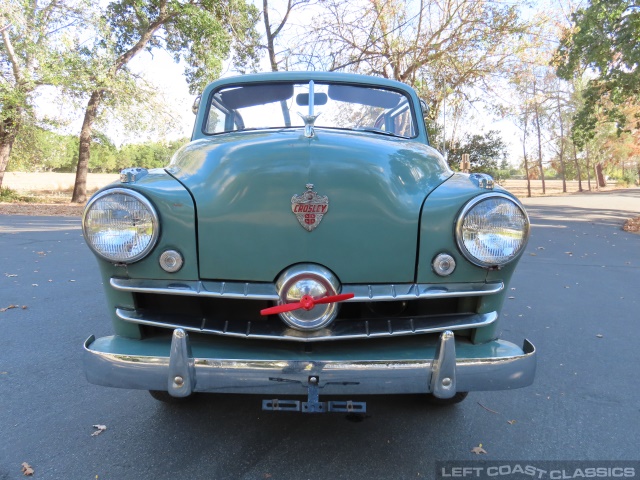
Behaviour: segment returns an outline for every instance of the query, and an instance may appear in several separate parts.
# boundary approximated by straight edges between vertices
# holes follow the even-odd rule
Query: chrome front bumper
[[[533,382],[536,368],[536,348],[526,339],[522,349],[511,343],[499,340],[480,345],[456,340],[452,331],[443,332],[436,343],[419,344],[421,335],[406,341],[411,343],[394,350],[372,346],[366,349],[369,355],[326,349],[315,352],[284,350],[281,343],[273,347],[257,345],[241,350],[212,336],[191,340],[184,330],[175,328],[171,339],[134,340],[116,336],[87,339],[84,346],[84,368],[89,383],[121,388],[168,391],[174,397],[184,397],[196,392],[290,395],[306,394],[311,377],[322,395],[383,394],[402,394],[431,393],[440,398],[451,398],[458,392],[515,389],[527,386]]]

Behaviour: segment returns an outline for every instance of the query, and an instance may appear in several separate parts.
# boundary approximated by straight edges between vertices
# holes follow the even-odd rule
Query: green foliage
[[[634,0],[592,0],[587,8],[577,10],[572,17],[576,27],[565,34],[558,49],[555,60],[558,76],[568,80],[582,73],[584,69],[592,69],[597,77],[589,80],[583,92],[584,104],[576,115],[573,138],[580,147],[592,137],[600,112],[609,121],[613,121],[621,132],[625,123],[625,118],[619,107],[629,101],[637,103],[640,98],[640,76],[638,69],[640,62],[640,8]]]
[[[78,150],[78,137],[73,135],[63,135],[36,127],[22,129],[16,141],[10,167],[10,171],[37,172],[47,171],[56,172],[74,172],[77,164]],[[92,153],[88,170],[94,173],[116,173],[127,167],[161,168],[168,165],[173,154],[182,146],[188,142],[187,138],[169,142],[146,142],[138,144],[127,144],[120,147],[115,146],[107,136],[99,132],[94,132],[92,139]]]
[[[9,161],[9,156],[17,135],[23,127],[33,127],[37,122],[35,107],[35,100],[38,89],[43,86],[61,86],[72,77],[64,73],[64,63],[60,59],[68,55],[70,48],[68,33],[71,28],[76,28],[83,22],[83,11],[90,5],[88,0],[51,0],[47,1],[13,0],[9,2],[2,0],[0,6],[0,186]]]
[[[160,168],[168,165],[172,156],[179,148],[187,143],[187,138],[167,143],[153,142],[147,142],[140,144],[131,144],[125,145],[118,150],[117,155],[117,163],[116,168],[112,168],[109,172],[116,171],[129,167]],[[96,171],[95,169],[90,166],[91,171]]]
[[[451,144],[448,153],[448,162],[451,168],[458,170],[462,158],[462,154],[468,153],[472,173],[488,173],[497,176],[499,165],[503,164],[507,156],[507,147],[497,130],[493,130],[481,135],[477,134],[473,135],[468,134],[460,141],[455,142]]]
[[[31,125],[26,125],[20,132],[14,145],[12,157],[8,170],[13,171],[26,171],[31,172],[48,171],[71,172],[77,162],[78,137],[69,135],[65,136]]]
[[[637,184],[638,180],[638,172],[633,169],[627,169],[623,170],[618,168],[609,168],[605,170],[606,174],[609,178],[609,179],[614,181],[620,186],[626,187]]]
[[[10,203],[15,202],[32,202],[36,200],[35,198],[30,196],[22,195],[8,188],[4,187],[0,187],[0,202]]]
[[[117,58],[114,64],[116,72],[123,68],[133,56],[140,52],[137,48],[143,42],[142,48],[150,52],[157,48],[163,48],[173,55],[176,61],[184,61],[186,65],[185,74],[192,94],[200,92],[204,86],[222,73],[222,61],[234,53],[237,64],[256,65],[258,60],[257,48],[259,39],[254,26],[260,16],[257,8],[243,0],[203,0],[196,2],[186,2],[162,0],[141,1],[137,0],[120,0],[109,3],[106,13],[108,37],[104,38],[100,45],[110,49]]]

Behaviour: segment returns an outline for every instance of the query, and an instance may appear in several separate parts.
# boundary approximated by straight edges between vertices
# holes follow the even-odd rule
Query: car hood
[[[452,174],[441,157],[432,147],[415,142],[367,133],[316,130],[314,138],[307,138],[298,129],[264,132],[245,132],[221,135],[193,142],[178,152],[167,170],[190,191],[196,204],[200,278],[272,282],[282,270],[293,264],[304,262],[321,264],[333,271],[343,283],[413,282],[415,274],[420,212],[423,203],[428,194]],[[302,227],[292,209],[292,196],[306,193],[308,183],[319,196],[327,196],[328,203],[321,222],[311,232]]]

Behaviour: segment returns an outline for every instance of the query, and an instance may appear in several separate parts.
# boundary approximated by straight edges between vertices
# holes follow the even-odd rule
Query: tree
[[[273,10],[269,7],[269,0],[263,0],[263,7],[262,12],[265,31],[266,45],[260,46],[267,51],[268,58],[270,63],[271,71],[278,71],[280,62],[287,60],[288,55],[285,55],[285,58],[278,59],[279,53],[276,49],[276,43],[278,38],[283,31],[291,13],[295,9],[300,6],[310,4],[312,0],[287,0],[287,4],[284,10],[284,14],[281,14],[279,23],[277,22],[277,26],[271,23]],[[291,53],[291,48],[285,46],[284,51]]]
[[[2,38],[0,45],[0,120],[0,185],[1,187],[14,143],[21,129],[26,125],[35,124],[34,95],[37,89],[44,85],[58,85],[66,79],[60,69],[59,57],[65,52],[67,45],[62,39],[69,28],[82,22],[81,11],[87,7],[86,3],[57,0],[47,2],[28,0],[18,0],[10,3],[3,0],[0,4],[0,34]]]
[[[106,101],[128,102],[126,86],[130,83],[128,64],[135,56],[144,51],[152,51],[156,48],[163,48],[173,54],[176,60],[183,60],[186,65],[185,73],[191,93],[199,92],[204,85],[220,74],[223,60],[235,50],[237,61],[245,62],[251,59],[256,59],[254,26],[258,18],[257,9],[242,0],[191,0],[184,2],[169,0],[152,0],[144,2],[137,0],[119,0],[109,4],[106,10],[106,22],[100,24],[100,35],[91,49],[87,49],[83,66],[79,66],[82,78],[87,78],[86,93],[88,97],[80,135],[78,164],[72,202],[84,202],[86,198],[86,178],[90,155],[92,131]]]
[[[436,114],[444,95],[454,95],[467,100],[480,91],[488,91],[490,77],[508,70],[518,36],[527,30],[528,25],[520,19],[516,6],[505,3],[482,0],[463,0],[451,1],[423,0],[406,2],[402,0],[325,0],[320,3],[324,11],[314,19],[315,29],[306,33],[306,45],[296,58],[305,67],[332,71],[339,70],[370,74],[401,81],[412,85],[430,104],[430,111]]]
[[[598,113],[601,109],[605,120],[615,123],[620,133],[626,122],[621,106],[628,102],[638,103],[640,96],[640,7],[635,0],[592,0],[587,8],[577,10],[573,15],[574,27],[565,31],[554,61],[559,76],[567,80],[588,70],[594,77],[589,80],[583,93],[584,104],[576,115],[575,126],[582,134],[575,137],[580,146],[593,134],[598,120]]]
[[[483,134],[465,135],[461,141],[457,141],[450,144],[447,161],[451,167],[457,170],[462,158],[462,154],[469,153],[470,169],[473,172],[494,174],[498,170],[499,166],[507,158],[507,147],[497,130],[493,130]]]

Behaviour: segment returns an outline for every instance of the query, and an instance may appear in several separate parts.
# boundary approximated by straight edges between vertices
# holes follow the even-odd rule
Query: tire
[[[186,403],[190,401],[195,397],[194,393],[186,397],[173,397],[166,391],[149,390],[149,394],[156,400],[168,404],[181,404]]]
[[[457,392],[453,397],[449,398],[440,398],[436,397],[432,394],[427,394],[427,402],[433,405],[440,406],[450,406],[462,402],[467,396],[469,392]]]

